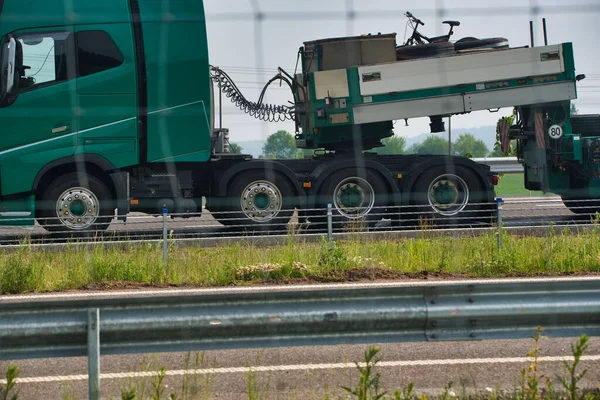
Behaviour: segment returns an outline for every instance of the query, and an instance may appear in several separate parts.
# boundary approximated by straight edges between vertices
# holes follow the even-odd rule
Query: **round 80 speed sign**
[[[557,125],[551,125],[548,131],[548,135],[553,139],[558,139],[562,137],[563,135],[563,130],[561,126]]]

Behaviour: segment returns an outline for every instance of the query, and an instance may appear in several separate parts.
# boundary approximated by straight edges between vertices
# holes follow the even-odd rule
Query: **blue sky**
[[[600,33],[600,3],[596,0],[573,0],[569,2],[550,0],[527,1],[523,0],[505,0],[498,2],[474,0],[232,0],[205,0],[211,62],[229,72],[248,98],[256,99],[263,83],[276,73],[276,68],[280,66],[292,72],[295,65],[298,48],[306,41],[322,38],[373,33],[398,33],[398,42],[403,41],[406,22],[403,12],[410,11],[426,23],[419,31],[429,36],[443,34],[447,28],[440,22],[447,19],[459,20],[462,26],[455,28],[454,40],[467,36],[484,37],[507,37],[512,47],[529,45],[529,21],[534,20],[536,32],[536,45],[543,44],[542,17],[546,17],[549,43],[573,42],[577,73],[584,73],[589,77],[579,84],[579,99],[575,102],[581,113],[600,113],[600,52],[596,41]],[[294,130],[292,123],[267,124],[246,116],[228,102],[224,102],[224,126],[230,128],[232,141],[260,140],[279,129]],[[452,128],[467,128],[495,124],[499,117],[510,113],[510,109],[491,114],[486,111],[453,117]],[[429,119],[414,119],[407,128],[403,122],[397,124],[396,135],[413,136],[429,131]],[[293,99],[283,87],[267,92],[270,103],[284,104]],[[255,19],[256,11],[264,13],[265,17],[260,23]],[[354,11],[356,18],[348,19],[349,11]]]

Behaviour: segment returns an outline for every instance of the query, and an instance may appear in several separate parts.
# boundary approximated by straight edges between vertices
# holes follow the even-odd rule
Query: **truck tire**
[[[471,50],[491,50],[504,49],[509,47],[509,43],[508,39],[500,37],[492,38],[488,38],[480,39],[472,37],[466,37],[461,39],[454,43],[454,47],[457,52]]]
[[[111,191],[102,181],[94,176],[80,173],[70,173],[57,178],[51,182],[41,195],[41,202],[38,222],[47,230],[51,232],[75,232],[86,233],[106,230],[113,218],[114,210],[109,204],[112,198]]]
[[[373,228],[383,217],[389,202],[388,190],[383,179],[375,171],[367,170],[363,175],[354,170],[341,170],[326,179],[319,191],[315,211],[310,212],[309,218],[312,228],[322,231],[327,229],[327,217],[326,212],[327,204],[332,204],[332,215],[333,229],[338,231],[347,227],[360,227]]]
[[[456,52],[453,44],[449,42],[437,42],[435,43],[431,43],[412,46],[400,46],[396,48],[396,53],[398,61],[435,57],[442,57],[456,54]]]
[[[470,226],[474,224],[488,224],[492,221],[493,209],[491,205],[483,204],[485,197],[485,189],[477,176],[465,167],[456,166],[454,172],[448,172],[446,168],[439,166],[431,169],[419,177],[412,190],[410,204],[417,207],[410,207],[402,214],[402,225],[416,228],[426,224],[451,224],[457,226]]]
[[[244,173],[234,178],[228,189],[226,205],[218,208],[226,212],[217,219],[226,226],[265,231],[277,231],[281,233],[286,233],[288,224],[298,203],[297,194],[291,182],[281,174],[275,173],[274,179],[268,179],[263,172],[257,170]]]
[[[589,114],[587,115],[576,115],[572,116],[570,120],[572,128],[573,134],[580,134],[584,136],[596,136],[600,135],[600,114]]]

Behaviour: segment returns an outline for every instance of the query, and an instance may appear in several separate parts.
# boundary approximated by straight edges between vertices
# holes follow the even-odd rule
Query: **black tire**
[[[271,177],[267,177],[264,172],[257,170],[244,173],[234,178],[229,187],[225,205],[217,208],[226,212],[217,216],[217,220],[227,226],[233,226],[246,230],[270,231],[284,234],[287,230],[288,224],[294,212],[294,208],[298,206],[298,195],[292,183],[283,175],[276,173]]]
[[[500,37],[492,38],[479,39],[472,37],[466,37],[461,39],[454,43],[454,47],[457,52],[464,51],[473,50],[496,49],[504,49],[509,47],[509,43],[508,39]]]
[[[340,170],[331,175],[321,186],[316,203],[316,210],[310,212],[308,218],[311,223],[308,227],[322,231],[327,230],[327,221],[326,208],[328,203],[332,204],[332,214],[333,230],[372,228],[382,219],[387,212],[387,207],[389,203],[389,191],[383,179],[377,172],[370,170],[360,173],[355,170]]]
[[[455,42],[455,46],[458,42],[458,44],[464,43],[467,43],[476,41],[481,40],[475,37],[465,37],[460,39]]]
[[[595,215],[598,211],[600,214],[600,199],[571,198],[566,196],[562,196],[563,203],[569,210],[575,214],[582,215],[589,215],[590,219],[595,218]]]
[[[41,195],[38,213],[38,222],[47,230],[51,232],[71,232],[88,233],[98,231],[103,231],[107,229],[113,217],[114,209],[111,205],[112,194],[106,184],[96,177],[82,173],[70,173],[57,178],[51,182]]]
[[[414,206],[407,208],[407,212],[401,215],[403,226],[417,228],[424,224],[464,226],[483,225],[488,225],[493,222],[493,204],[484,204],[486,197],[484,186],[477,175],[466,167],[456,166],[453,172],[439,165],[422,174],[412,188],[410,204]]]
[[[424,58],[449,56],[456,54],[456,52],[453,44],[449,42],[440,42],[438,43],[431,43],[413,46],[401,46],[396,48],[397,60],[401,61]]]
[[[572,128],[572,132],[575,134],[580,134],[584,136],[596,136],[600,135],[600,114],[589,114],[587,115],[576,115],[572,116],[570,120]]]

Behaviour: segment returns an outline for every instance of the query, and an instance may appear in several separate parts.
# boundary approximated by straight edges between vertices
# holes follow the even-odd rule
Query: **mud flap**
[[[116,194],[117,198],[116,203],[117,215],[118,215],[117,219],[124,222],[126,221],[126,217],[130,211],[130,195],[129,191],[130,185],[130,177],[128,172],[117,172],[110,175],[114,186],[116,190]]]
[[[9,227],[14,228],[33,229],[35,222],[35,196],[32,195],[27,197],[16,199],[0,200],[0,228],[5,228]]]

